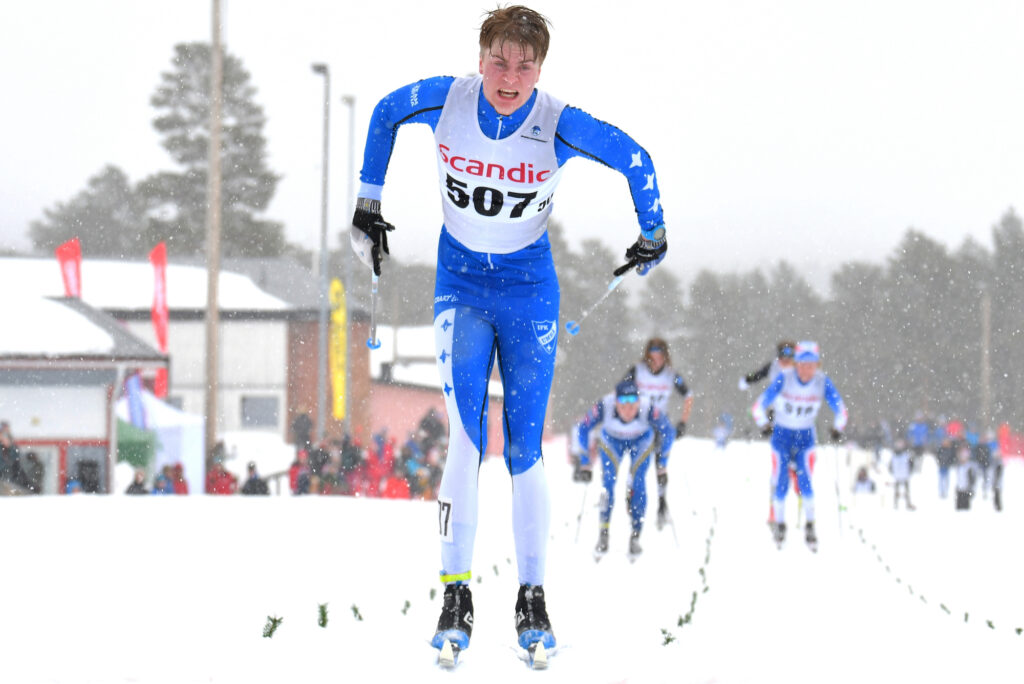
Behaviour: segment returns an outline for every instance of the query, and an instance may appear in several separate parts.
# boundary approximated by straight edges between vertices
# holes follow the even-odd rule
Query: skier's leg
[[[499,301],[494,302],[497,339],[496,353],[504,390],[505,460],[513,479],[513,523],[520,584],[534,586],[543,584],[550,522],[550,502],[541,449],[546,412],[553,377],[558,325],[559,289],[552,269],[540,276],[541,280],[524,289],[511,285],[503,292]],[[502,264],[501,269],[512,268],[512,264]]]
[[[631,455],[630,488],[631,493],[629,504],[632,531],[638,537],[643,525],[647,505],[646,476],[654,451],[653,436],[633,443],[630,448]]]
[[[810,473],[810,463],[816,459],[814,446],[798,450],[794,460],[796,478],[800,489],[805,519],[808,524],[814,524],[815,518],[814,493]]]
[[[771,441],[771,446],[773,454],[773,470],[772,474],[773,492],[773,520],[776,525],[785,523],[785,499],[789,488],[788,441],[780,433],[780,429],[776,428]]]
[[[478,471],[486,443],[486,387],[493,361],[494,335],[492,326],[470,307],[461,306],[438,311],[434,324],[436,349],[449,423],[448,451],[438,492],[439,526],[441,541],[442,580],[448,583],[469,581],[477,521],[478,493]]]
[[[597,449],[602,461],[602,483],[604,490],[599,518],[603,527],[609,525],[614,503],[614,494],[617,478],[617,472],[622,455],[622,442],[603,436],[597,441]]]

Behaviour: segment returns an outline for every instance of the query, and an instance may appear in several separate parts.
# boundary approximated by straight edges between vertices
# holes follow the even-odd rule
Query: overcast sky
[[[530,4],[553,20],[552,45],[538,85],[564,100],[624,129],[650,152],[658,171],[670,245],[667,262],[685,278],[703,267],[734,271],[787,258],[818,284],[833,266],[852,259],[882,261],[911,226],[955,249],[969,235],[989,247],[991,227],[1009,207],[1024,208],[1024,4],[1016,0],[892,0],[845,3],[817,0],[624,2],[600,0],[544,0]],[[0,247],[28,248],[27,225],[56,203],[69,200],[107,163],[121,167],[134,180],[174,167],[151,124],[155,111],[148,104],[177,42],[210,41],[210,0],[40,0],[8,4],[0,27],[4,103],[0,111]],[[329,0],[223,0],[224,44],[248,68],[268,119],[269,167],[283,177],[267,215],[286,224],[287,239],[312,247],[319,245],[323,78],[310,71],[312,62],[325,62],[332,70],[330,165],[330,245],[347,222],[349,110],[339,101],[342,93],[354,94],[357,173],[368,119],[376,100],[397,87],[434,74],[462,75],[477,71],[477,32],[482,12],[494,5],[480,0],[348,2]],[[398,226],[391,248],[400,258],[432,262],[440,220],[440,203],[429,127],[407,125],[399,137],[383,199],[384,217]],[[555,214],[573,242],[594,234],[619,251],[634,241],[637,227],[626,184],[618,173],[576,159],[569,164],[556,197]]]

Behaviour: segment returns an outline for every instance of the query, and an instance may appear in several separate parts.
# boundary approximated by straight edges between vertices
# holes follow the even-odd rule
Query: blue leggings
[[[602,482],[606,495],[599,515],[602,525],[609,524],[614,503],[614,492],[619,466],[624,456],[629,455],[631,463],[630,472],[630,483],[628,489],[628,502],[632,531],[639,533],[642,528],[647,505],[646,476],[654,450],[654,431],[649,431],[638,437],[631,439],[616,439],[603,432],[597,442],[597,449],[602,459]]]
[[[790,485],[789,464],[793,463],[799,494],[802,498],[806,521],[813,522],[815,518],[813,489],[811,479],[816,438],[813,430],[794,430],[778,427],[773,430],[771,441],[772,457],[773,512],[775,522],[784,523],[785,499]]]
[[[503,425],[505,439],[504,459],[513,481],[513,522],[520,584],[542,585],[543,581],[550,513],[548,489],[543,467],[541,445],[545,415],[552,381],[558,328],[559,289],[546,234],[535,243],[513,254],[488,254],[470,251],[443,231],[439,242],[434,311],[435,347],[449,421],[448,453],[438,495],[443,581],[469,581],[477,519],[479,466],[486,451],[488,385],[496,361],[504,390]]]

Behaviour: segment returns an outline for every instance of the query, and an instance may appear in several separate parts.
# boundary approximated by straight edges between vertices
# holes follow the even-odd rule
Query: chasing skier
[[[658,472],[665,470],[674,438],[673,427],[664,414],[647,399],[642,397],[636,383],[631,380],[622,380],[616,387],[615,392],[606,395],[596,403],[577,425],[572,438],[572,449],[578,461],[576,479],[586,482],[590,481],[593,467],[588,450],[592,430],[600,429],[596,443],[602,464],[602,482],[604,493],[601,500],[599,535],[594,557],[598,560],[607,553],[609,546],[609,526],[614,503],[614,492],[620,463],[628,456],[630,461],[627,503],[631,519],[631,532],[629,542],[629,555],[632,561],[643,552],[639,542],[647,506],[646,476],[652,457],[656,459]]]
[[[661,338],[654,337],[648,340],[645,346],[643,360],[630,368],[623,379],[635,382],[640,392],[641,397],[645,398],[664,415],[668,416],[668,404],[673,391],[681,396],[683,401],[681,416],[675,426],[675,439],[681,439],[685,434],[693,404],[693,395],[682,376],[672,368],[667,342]],[[657,480],[658,504],[656,526],[660,531],[670,520],[666,497],[668,477],[666,468],[658,467],[656,476]]]
[[[440,579],[445,586],[444,601],[432,644],[441,651],[440,663],[450,667],[470,642],[474,617],[470,587],[478,504],[478,472],[486,446],[487,385],[497,360],[504,388],[505,462],[512,478],[512,512],[519,585],[514,614],[519,646],[540,654],[540,666],[556,641],[546,607],[544,584],[551,505],[541,451],[542,433],[553,374],[559,324],[559,287],[546,230],[554,193],[566,161],[577,156],[599,162],[625,175],[639,223],[639,236],[626,251],[623,271],[634,267],[643,276],[664,258],[667,248],[660,196],[650,155],[624,132],[536,89],[550,40],[546,17],[519,5],[488,11],[479,31],[478,76],[428,78],[395,90],[377,104],[369,125],[357,205],[350,234],[356,254],[379,276],[393,226],[381,217],[384,181],[399,127],[412,123],[428,124],[433,130],[444,221],[439,238],[434,305],[435,345],[449,423],[449,448],[438,494],[441,559]]]
[[[753,418],[760,428],[768,426],[768,409],[774,409],[775,424],[771,437],[774,523],[773,530],[775,541],[781,547],[786,535],[785,500],[789,486],[789,464],[793,463],[802,498],[806,521],[805,540],[812,550],[817,550],[814,497],[811,479],[810,463],[815,457],[816,436],[815,421],[823,399],[828,403],[834,414],[833,426],[829,434],[833,442],[840,441],[848,418],[846,406],[830,378],[819,369],[820,355],[818,344],[814,342],[800,342],[795,348],[794,367],[783,370],[762,393],[752,407]]]

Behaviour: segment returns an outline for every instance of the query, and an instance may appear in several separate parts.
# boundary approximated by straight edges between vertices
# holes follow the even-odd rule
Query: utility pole
[[[219,286],[221,227],[221,146],[223,67],[223,59],[221,43],[221,23],[220,0],[212,0],[212,31],[210,99],[211,104],[209,150],[207,225],[207,298],[205,322],[206,379],[205,416],[205,432],[206,466],[209,471],[211,458],[218,434],[219,348]]]
[[[312,64],[312,71],[324,77],[323,114],[322,178],[321,183],[321,217],[319,279],[319,320],[317,386],[317,442],[323,442],[325,434],[326,412],[328,340],[328,306],[329,288],[327,238],[328,207],[329,116],[330,112],[330,77],[328,65],[321,63]]]

